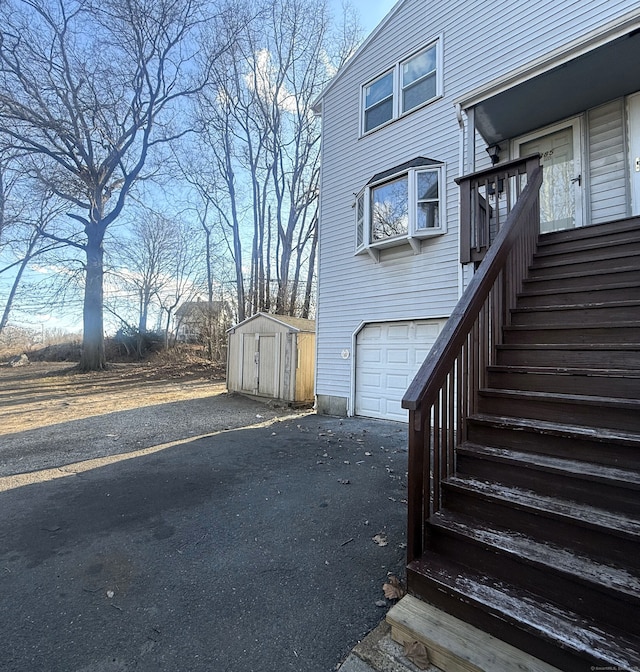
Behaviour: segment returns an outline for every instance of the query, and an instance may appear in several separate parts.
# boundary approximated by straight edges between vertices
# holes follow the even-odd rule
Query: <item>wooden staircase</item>
[[[455,447],[454,466],[440,483],[441,505],[424,516],[424,541],[419,553],[408,565],[409,592],[562,670],[583,672],[590,669],[640,670],[640,217],[629,220],[541,236],[527,276],[478,390],[476,407],[466,420],[464,441]]]

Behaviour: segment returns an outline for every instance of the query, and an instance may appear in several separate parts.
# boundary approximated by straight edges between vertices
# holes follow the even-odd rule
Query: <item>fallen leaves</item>
[[[412,642],[405,642],[404,655],[420,669],[425,670],[429,668],[430,664],[430,660],[427,648],[423,643],[416,641]]]
[[[378,546],[383,547],[387,546],[388,542],[386,534],[383,532],[376,534],[372,539]]]
[[[387,582],[383,584],[383,591],[386,598],[392,600],[397,600],[402,598],[406,593],[406,589],[400,580],[394,575],[389,575]]]

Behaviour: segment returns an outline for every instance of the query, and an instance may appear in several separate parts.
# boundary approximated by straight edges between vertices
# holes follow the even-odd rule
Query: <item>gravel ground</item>
[[[382,586],[389,573],[402,575],[405,557],[406,491],[406,425],[369,420],[327,418],[226,394],[222,384],[199,380],[147,381],[159,403],[99,414],[99,395],[85,379],[82,393],[65,399],[62,392],[29,394],[23,381],[4,381],[0,380],[0,414],[16,423],[22,407],[33,429],[0,433],[0,621],[3,639],[2,672],[323,672],[334,671],[355,644],[385,616]],[[120,387],[124,406],[133,405],[140,384]],[[42,426],[42,415],[58,409],[61,422]],[[94,415],[78,418],[87,407]],[[103,404],[111,410],[113,398]]]
[[[266,403],[227,393],[223,382],[207,384],[206,396],[106,413],[8,434],[0,435],[0,477],[67,465],[71,463],[125,453],[131,453],[176,441],[209,435],[222,431],[261,424],[278,418],[295,417],[301,413],[285,407]],[[182,382],[174,384],[201,392],[201,382],[196,385]]]

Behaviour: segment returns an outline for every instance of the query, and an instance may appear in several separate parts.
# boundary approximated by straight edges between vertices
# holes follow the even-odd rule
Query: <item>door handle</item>
[[[572,179],[571,178],[571,183],[577,183],[579,187],[580,185],[581,187],[581,174],[578,175],[578,176]]]
[[[640,172],[640,157],[636,157],[635,162],[635,172]]]

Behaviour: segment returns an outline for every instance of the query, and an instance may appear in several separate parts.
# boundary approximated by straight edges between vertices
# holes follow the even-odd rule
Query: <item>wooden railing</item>
[[[456,180],[460,187],[461,208],[460,217],[460,263],[477,262],[482,260],[516,202],[535,168],[539,166],[539,154],[507,162],[494,167],[465,176]]]
[[[425,521],[441,508],[442,496],[441,483],[455,471],[456,446],[466,439],[466,419],[476,411],[479,390],[484,386],[487,366],[495,362],[496,345],[502,341],[502,327],[507,324],[535,250],[539,231],[539,193],[543,174],[537,157],[521,162],[511,162],[506,171],[504,166],[482,173],[484,186],[500,179],[520,181],[521,172],[511,175],[512,168],[521,163],[525,165],[527,181],[506,217],[464,293],[403,398],[402,407],[409,409],[408,562],[421,557],[424,546]],[[462,204],[461,211],[470,213],[478,199],[477,174],[461,179],[461,195],[469,199],[469,204]]]

